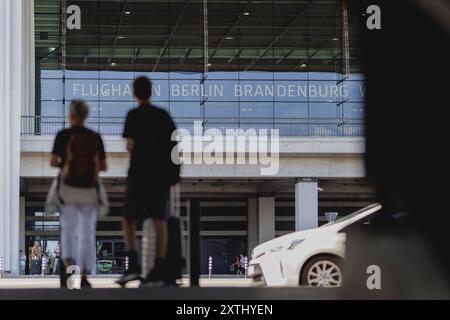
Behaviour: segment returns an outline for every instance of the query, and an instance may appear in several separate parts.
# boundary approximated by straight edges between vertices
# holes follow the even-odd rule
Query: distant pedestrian
[[[42,268],[41,273],[46,274],[48,274],[50,260],[48,255],[44,253],[42,256],[41,263]]]
[[[241,253],[240,256],[240,267],[239,265],[240,274],[245,274],[245,258],[244,254]]]
[[[55,262],[54,260],[53,274],[59,274],[60,272],[60,246],[58,241],[53,251],[54,258]]]
[[[50,253],[47,257],[48,262],[46,263],[48,264],[47,269],[47,274],[52,274],[53,272],[54,267],[55,263],[55,259],[53,255],[51,254]]]
[[[30,272],[33,275],[40,274],[41,272],[41,268],[42,250],[39,241],[35,241],[31,251],[31,255]]]
[[[26,267],[26,256],[22,249],[21,251],[20,249],[19,254],[19,274],[21,275],[25,275]]]
[[[236,255],[235,260],[232,266],[232,271],[236,274],[240,274],[240,258],[241,257],[237,256]]]

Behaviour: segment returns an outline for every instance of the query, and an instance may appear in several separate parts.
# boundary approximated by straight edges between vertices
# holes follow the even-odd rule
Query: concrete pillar
[[[318,185],[316,180],[310,179],[301,179],[296,183],[295,188],[295,225],[296,231],[299,231],[311,229],[318,227]]]
[[[248,244],[247,246],[248,250],[248,254],[249,256],[256,245],[257,247],[259,238],[258,233],[258,213],[257,198],[249,198],[248,201],[248,225],[247,230]]]
[[[22,35],[22,66],[23,70],[22,83],[22,95],[23,99],[22,108],[22,116],[35,116],[35,83],[36,79],[35,68],[35,22],[34,0],[22,0],[22,24],[23,28]]]
[[[259,214],[258,219],[258,242],[262,243],[275,238],[275,197],[258,197],[258,210]]]
[[[24,250],[25,254],[27,254],[27,249],[25,246],[25,224],[26,208],[26,204],[25,197],[21,196],[23,197],[20,197],[20,208],[19,227],[19,250]]]
[[[0,254],[4,259],[5,270],[17,274],[19,270],[19,200],[20,184],[19,180],[20,174],[20,117],[24,102],[23,89],[23,40],[23,11],[26,6],[34,3],[33,1],[23,0],[0,0],[0,7],[0,136]]]

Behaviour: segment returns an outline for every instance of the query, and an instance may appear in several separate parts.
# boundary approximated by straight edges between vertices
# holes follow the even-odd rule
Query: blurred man
[[[149,102],[152,94],[152,83],[146,76],[135,79],[133,86],[135,99],[138,103],[138,107],[130,111],[126,120],[123,137],[127,139],[127,148],[131,157],[128,175],[125,205],[123,213],[123,227],[126,245],[126,254],[129,258],[129,268],[118,282],[122,287],[129,281],[140,279],[140,266],[136,246],[135,223],[139,220],[152,219],[156,235],[156,250],[153,268],[146,276],[143,282],[149,284],[164,283],[166,278],[165,261],[167,241],[167,219],[170,213],[170,188],[179,181],[179,167],[173,164],[171,157],[172,149],[177,145],[172,140],[172,134],[176,129],[173,121],[167,112],[154,106]]]
[[[53,271],[53,274],[59,274],[60,272],[60,246],[58,241],[53,251],[53,254],[55,259]]]

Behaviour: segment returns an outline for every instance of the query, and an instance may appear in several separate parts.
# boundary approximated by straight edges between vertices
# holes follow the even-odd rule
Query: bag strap
[[[170,215],[171,216],[178,218],[180,217],[180,198],[181,200],[180,193],[180,185],[177,183],[169,188],[169,193],[170,193],[169,197]]]
[[[100,185],[98,181],[98,179],[95,185],[96,191],[97,193],[98,203],[101,207],[102,206],[104,205],[103,201],[101,197],[100,190]]]
[[[59,200],[62,206],[63,205],[65,204],[65,201],[63,199],[60,194],[61,172],[60,172],[57,178],[57,185],[56,192]]]

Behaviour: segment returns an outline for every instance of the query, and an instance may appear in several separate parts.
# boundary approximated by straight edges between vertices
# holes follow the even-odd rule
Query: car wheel
[[[338,287],[342,286],[343,281],[342,266],[342,260],[338,257],[327,255],[321,255],[313,258],[309,260],[303,268],[300,277],[300,285],[306,286],[319,287]]]

